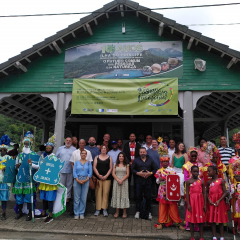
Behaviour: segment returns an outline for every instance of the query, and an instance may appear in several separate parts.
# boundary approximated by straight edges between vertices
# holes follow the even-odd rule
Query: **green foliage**
[[[18,121],[14,119],[1,114],[0,115],[0,123],[1,121],[0,128],[0,137],[5,134],[7,134],[13,143],[19,143],[20,145],[21,137],[23,134],[23,128],[24,130],[24,134],[28,131],[32,131],[30,132],[34,133],[34,126]],[[38,128],[36,128],[35,141],[35,151],[38,151],[40,144],[41,146],[42,129]]]

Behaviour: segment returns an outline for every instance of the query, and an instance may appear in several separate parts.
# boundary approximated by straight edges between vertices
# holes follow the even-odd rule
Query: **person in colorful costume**
[[[199,167],[195,165],[194,164],[191,168],[191,173],[192,177],[186,181],[186,190],[187,208],[185,218],[186,222],[189,222],[191,233],[191,240],[195,240],[194,235],[194,224],[198,224],[199,225],[200,233],[200,239],[198,240],[203,240],[203,223],[205,223],[206,211],[207,210],[206,203],[206,194],[204,181],[199,179]]]
[[[8,146],[4,144],[3,144],[1,145],[0,146],[1,153],[0,160],[0,200],[2,204],[2,210],[3,210],[1,219],[4,220],[6,220],[6,212],[7,202],[9,199],[9,192],[11,185],[11,183],[3,183],[4,175],[7,162],[11,157],[5,153],[7,153]]]
[[[53,220],[53,216],[52,216],[54,201],[56,200],[58,187],[57,185],[53,185],[42,183],[40,183],[39,187],[38,187],[40,191],[40,199],[43,200],[43,209],[42,214],[35,217],[35,218],[40,219],[45,219],[44,223],[48,223]],[[57,161],[57,158],[53,152],[55,145],[55,135],[53,135],[48,141],[45,145],[46,149],[44,153],[40,156],[39,162],[44,160],[45,157],[48,157],[50,160]],[[28,163],[32,164],[32,168],[37,169],[39,169],[39,165],[33,164],[29,158]],[[47,209],[49,211],[49,215],[46,214]]]
[[[182,168],[183,170],[185,186],[185,198],[186,196],[186,183],[191,177],[192,179],[192,175],[191,168],[193,166],[197,166],[199,169],[199,178],[202,178],[202,163],[198,162],[197,161],[198,153],[198,149],[195,147],[190,147],[188,150],[188,157],[189,161],[184,164]],[[187,220],[185,226],[186,230],[190,230],[190,226]],[[187,203],[185,199],[185,219],[187,219],[186,217],[187,207]],[[198,223],[194,225],[195,231],[199,231]]]
[[[209,166],[208,169],[208,174],[212,179],[207,182],[207,197],[208,201],[207,208],[207,216],[206,221],[210,223],[212,227],[213,239],[213,240],[217,240],[216,235],[216,223],[218,223],[219,224],[220,234],[221,235],[220,240],[224,240],[224,235],[223,237],[224,231],[224,223],[228,223],[228,217],[226,205],[224,200],[227,195],[226,186],[225,187],[225,182],[223,179],[219,179],[218,176],[218,171],[216,166]]]
[[[163,228],[163,224],[167,227],[168,227],[172,226],[174,221],[176,223],[180,230],[185,230],[185,228],[181,225],[182,221],[180,217],[178,209],[177,202],[166,199],[166,176],[170,174],[176,174],[176,173],[169,165],[170,158],[166,155],[162,155],[161,148],[159,152],[160,156],[160,160],[162,164],[162,168],[159,169],[155,174],[157,184],[159,184],[158,195],[157,199],[155,200],[159,201],[159,213],[158,224],[156,225],[157,229],[161,229]],[[165,143],[160,143],[163,144]]]
[[[17,214],[15,218],[16,219],[20,219],[23,215],[22,208],[23,210],[23,204],[27,202],[27,208],[29,211],[27,216],[26,221],[30,221],[32,217],[31,216],[31,189],[30,182],[22,183],[16,181],[11,193],[15,194],[16,201],[16,205],[15,210]],[[17,155],[16,162],[16,169],[20,169],[19,168],[22,163],[23,159],[23,154],[29,154],[29,156],[37,154],[31,150],[33,142],[33,135],[29,130],[25,135],[23,141],[23,148],[21,153]],[[36,188],[34,185],[33,187],[33,192],[35,193],[36,192]],[[34,193],[35,198],[37,197]]]
[[[217,167],[218,171],[218,178],[224,179],[226,182],[227,180],[226,174],[227,170],[226,166],[222,163],[221,158],[221,156],[219,151],[215,146],[211,155],[211,162],[209,162],[202,168],[204,183],[205,181],[205,185],[207,185],[207,181],[208,181],[212,178],[208,176],[208,167],[213,165]]]

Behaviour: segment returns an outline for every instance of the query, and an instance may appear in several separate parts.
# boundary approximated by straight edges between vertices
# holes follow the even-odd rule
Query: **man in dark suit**
[[[141,145],[135,141],[136,139],[136,135],[133,133],[131,133],[129,137],[130,141],[128,142],[124,145],[123,151],[126,155],[128,160],[129,166],[129,171],[130,169],[128,181],[129,183],[129,198],[130,196],[130,185],[132,177],[132,174],[131,167],[134,160],[134,159],[139,157],[139,151],[141,147]],[[134,192],[136,188],[134,186],[134,190]],[[135,179],[134,181],[134,185],[135,185]]]

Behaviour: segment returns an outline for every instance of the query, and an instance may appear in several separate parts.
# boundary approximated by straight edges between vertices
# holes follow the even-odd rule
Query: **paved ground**
[[[186,231],[184,232],[175,227],[165,228],[162,230],[157,230],[154,226],[157,221],[157,216],[154,216],[152,221],[139,219],[134,219],[133,215],[129,215],[127,219],[122,219],[121,217],[114,219],[113,214],[109,214],[109,217],[103,217],[103,215],[96,217],[91,213],[87,213],[84,220],[74,220],[70,214],[71,206],[68,206],[68,211],[47,225],[41,220],[35,220],[35,223],[31,222],[26,222],[24,217],[18,220],[14,219],[15,214],[13,210],[13,201],[8,203],[7,216],[7,221],[0,221],[0,231],[5,234],[0,234],[0,238],[15,239],[13,234],[17,234],[17,239],[43,239],[53,239],[57,236],[58,239],[93,239],[95,238],[99,240],[106,239],[112,239],[112,237],[122,239],[135,239],[144,238],[157,240],[174,239],[190,239],[190,233]],[[204,230],[205,239],[212,239],[210,230]],[[225,239],[233,239],[233,235],[225,232]],[[180,209],[180,214],[182,218],[184,215],[184,209]],[[196,233],[196,239],[198,239],[198,233]],[[9,233],[5,231],[10,231]]]

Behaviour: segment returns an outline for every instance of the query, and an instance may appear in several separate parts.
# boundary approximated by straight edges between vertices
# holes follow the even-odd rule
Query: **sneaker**
[[[35,215],[34,218],[37,219],[44,219],[48,216],[45,214],[46,215],[39,214],[41,215]]]
[[[48,215],[44,222],[47,223],[51,223],[49,222],[53,221],[53,218],[49,216]]]
[[[78,220],[79,218],[79,216],[74,216],[74,220]]]
[[[99,216],[100,212],[101,211],[97,210],[96,211],[94,214],[94,216]]]
[[[2,213],[1,221],[2,220],[6,220],[6,213]]]
[[[152,220],[152,216],[150,212],[148,218],[150,220]]]
[[[104,217],[108,217],[108,214],[106,209],[103,209],[103,213]]]
[[[80,219],[84,219],[84,215],[80,215]]]
[[[139,216],[140,212],[136,212],[135,217],[135,219],[139,219]]]
[[[180,204],[180,206],[184,207],[185,206],[185,202],[184,199],[181,199]]]
[[[31,221],[32,219],[32,213],[29,213],[26,218],[26,221]]]

